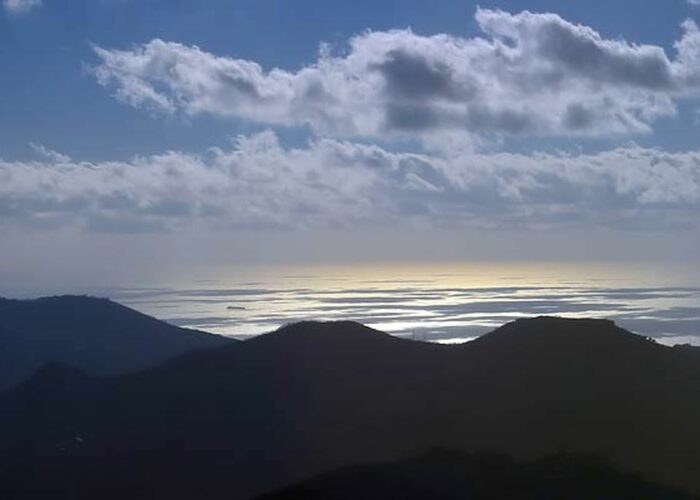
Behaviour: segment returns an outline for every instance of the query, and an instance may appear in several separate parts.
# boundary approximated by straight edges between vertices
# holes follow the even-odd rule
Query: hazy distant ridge
[[[220,346],[230,342],[227,338],[198,331],[181,328],[162,322],[109,300],[82,296],[62,296],[27,300],[0,299],[0,389],[9,387],[27,377],[47,363],[55,362],[64,363],[97,375],[115,375],[143,369],[194,349]]]

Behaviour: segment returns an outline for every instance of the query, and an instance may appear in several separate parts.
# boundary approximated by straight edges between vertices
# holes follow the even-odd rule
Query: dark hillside
[[[260,497],[259,500],[383,500],[389,498],[399,498],[403,500],[487,500],[497,499],[520,500],[561,499],[574,500],[619,500],[625,498],[652,500],[689,500],[696,498],[673,489],[655,485],[631,475],[625,475],[591,457],[559,454],[530,462],[519,463],[504,455],[463,453],[439,450],[427,453],[412,459],[360,466],[346,467]]]
[[[173,326],[108,300],[79,296],[62,296],[28,300],[13,300],[0,298],[0,390],[14,385],[48,363],[56,362],[74,366],[95,375],[116,375],[143,369],[194,349],[221,346],[232,341],[223,337]]]
[[[442,346],[398,339],[355,323],[302,323],[232,346],[190,354],[139,373],[95,382],[67,385],[84,388],[77,393],[68,389],[42,406],[42,419],[36,418],[34,387],[30,382],[0,399],[0,449],[24,450],[25,463],[5,458],[5,486],[24,498],[35,498],[36,491],[71,491],[71,498],[245,498],[348,465],[389,461],[412,456],[437,447],[472,452],[492,451],[528,461],[560,451],[602,458],[624,474],[636,473],[648,481],[700,493],[700,353],[694,350],[663,347],[603,321],[540,318],[512,323],[464,346]],[[40,421],[61,422],[42,433]],[[67,449],[64,444],[79,436],[78,444]],[[22,484],[20,477],[34,478]]]

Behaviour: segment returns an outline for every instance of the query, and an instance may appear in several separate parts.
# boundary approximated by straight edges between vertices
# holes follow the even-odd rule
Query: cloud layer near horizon
[[[700,32],[693,20],[682,23],[683,35],[675,45],[676,54],[670,58],[660,46],[634,44],[621,39],[606,39],[589,27],[573,24],[554,14],[519,13],[515,15],[498,10],[477,9],[476,21],[484,37],[464,38],[443,34],[423,37],[408,30],[366,32],[351,39],[348,48],[337,55],[329,46],[323,46],[316,63],[293,71],[277,68],[266,70],[254,61],[213,55],[197,47],[156,39],[128,50],[94,48],[101,62],[92,69],[100,83],[114,90],[117,97],[130,105],[167,113],[204,114],[234,117],[274,126],[307,126],[319,136],[363,137],[378,139],[400,136],[417,137],[432,145],[463,141],[478,141],[484,137],[510,135],[537,136],[594,136],[649,132],[656,118],[675,114],[677,99],[697,94],[700,89]]]
[[[80,163],[36,145],[35,149],[43,158],[34,162],[0,162],[0,218],[24,228],[76,227],[95,232],[159,232],[195,226],[217,230],[237,228],[303,228],[407,226],[414,224],[448,228],[562,228],[610,227],[626,230],[660,230],[697,227],[696,215],[700,206],[700,152],[672,153],[632,146],[595,154],[457,154],[450,156],[390,152],[379,147],[329,139],[313,140],[304,148],[282,147],[273,131],[240,138],[229,150],[215,149],[201,156],[176,152],[137,158],[127,162]]]

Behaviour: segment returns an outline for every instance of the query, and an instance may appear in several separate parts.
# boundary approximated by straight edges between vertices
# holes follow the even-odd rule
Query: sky
[[[154,276],[211,264],[352,261],[480,260],[697,262],[700,239],[700,6],[689,0],[527,1],[301,0],[2,0],[0,17],[0,280],[19,282],[85,280],[104,282]]]

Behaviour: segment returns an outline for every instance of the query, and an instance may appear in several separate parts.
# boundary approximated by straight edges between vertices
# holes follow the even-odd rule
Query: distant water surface
[[[270,331],[286,323],[307,319],[326,320],[356,320],[392,334],[445,343],[467,341],[516,318],[543,315],[608,318],[635,332],[654,337],[667,344],[686,343],[700,344],[700,285],[695,274],[686,268],[666,266],[605,264],[519,264],[507,263],[444,264],[394,264],[315,266],[273,266],[210,270],[195,277],[181,277],[179,281],[156,286],[109,289],[103,292],[115,300],[175,324],[243,338]]]

